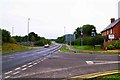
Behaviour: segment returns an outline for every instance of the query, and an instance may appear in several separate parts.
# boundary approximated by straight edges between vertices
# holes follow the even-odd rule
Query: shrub
[[[108,45],[107,49],[110,50],[112,50],[116,48],[112,45]]]
[[[120,49],[120,42],[115,42],[114,46],[116,49]]]
[[[36,41],[34,44],[34,45],[39,46],[44,46],[45,45],[43,41]]]

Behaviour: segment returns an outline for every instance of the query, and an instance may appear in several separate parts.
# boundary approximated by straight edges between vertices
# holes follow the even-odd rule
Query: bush
[[[45,45],[43,41],[36,41],[34,44],[34,45],[39,46],[44,46]]]
[[[120,42],[115,42],[114,46],[116,49],[120,49]]]
[[[104,41],[103,37],[101,35],[97,35],[93,37],[89,36],[87,36],[83,37],[83,45],[88,45],[92,46],[97,45],[102,45]],[[76,40],[72,42],[72,46],[73,44],[76,45],[80,45],[81,43],[80,44],[81,40],[79,37],[77,40],[76,38]]]
[[[50,40],[46,39],[41,39],[43,40],[36,41],[34,44],[34,45],[39,46],[44,46],[45,44],[49,44],[50,45],[51,44]]]
[[[107,49],[110,50],[112,50],[116,48],[112,45],[108,45]]]

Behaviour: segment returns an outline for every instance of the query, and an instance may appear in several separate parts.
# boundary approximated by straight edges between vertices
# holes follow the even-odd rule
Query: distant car
[[[45,47],[43,48],[48,48],[50,46],[47,44],[43,46]]]

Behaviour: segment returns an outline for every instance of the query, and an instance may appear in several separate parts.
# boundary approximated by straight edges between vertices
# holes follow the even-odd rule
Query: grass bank
[[[0,54],[7,54],[15,52],[20,52],[28,50],[32,50],[32,48],[26,46],[18,45],[20,44],[8,43],[3,43],[2,48],[2,53]]]
[[[68,47],[65,45],[63,45],[61,49],[60,50],[60,51],[65,52],[75,52],[66,48]]]
[[[88,46],[80,46],[74,45],[73,48],[79,50],[102,50],[104,49],[100,47]]]

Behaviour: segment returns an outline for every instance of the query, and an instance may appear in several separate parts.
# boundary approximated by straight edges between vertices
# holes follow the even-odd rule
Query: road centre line
[[[24,65],[21,67],[26,67],[28,65]]]
[[[22,68],[20,67],[19,67],[14,70],[18,70]]]
[[[29,65],[33,63],[31,63],[31,62],[27,64]]]
[[[32,67],[34,65],[30,65],[27,67]]]
[[[20,73],[20,71],[16,71],[18,72],[13,73],[13,75]]]
[[[24,68],[22,69],[23,71],[27,69],[28,68]]]
[[[3,78],[7,79],[5,78],[10,78],[10,76],[7,76]]]
[[[8,74],[13,72],[14,71],[10,71],[3,74]]]

